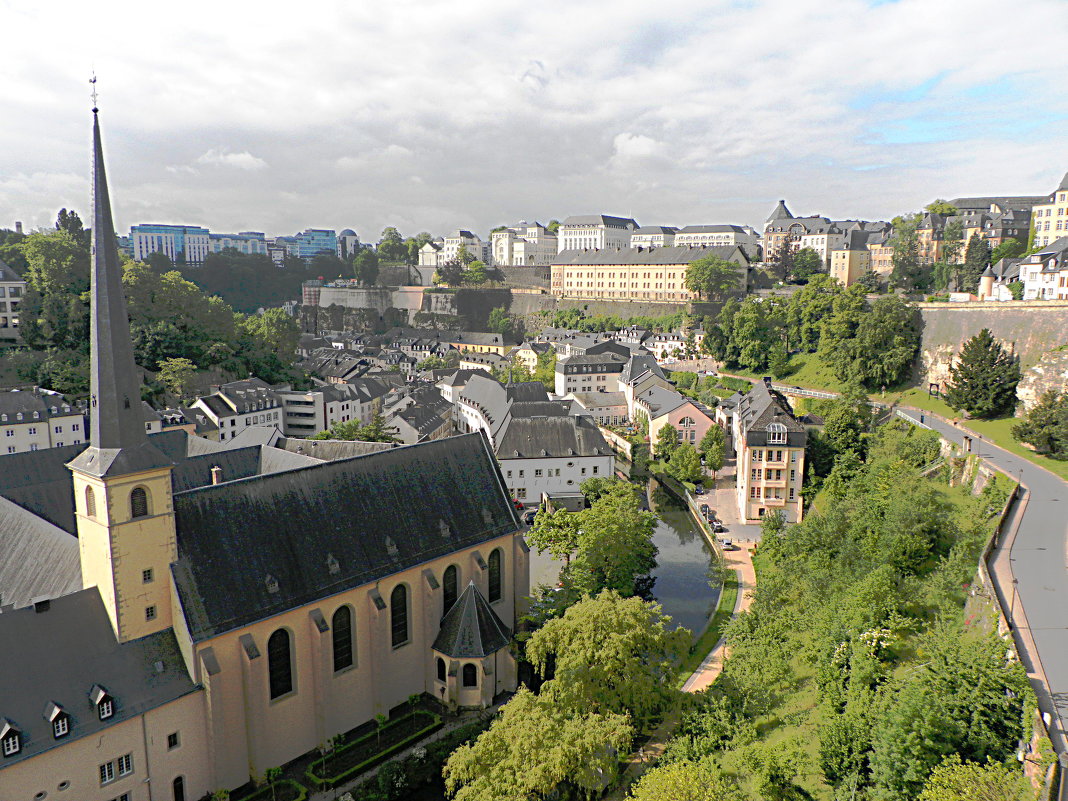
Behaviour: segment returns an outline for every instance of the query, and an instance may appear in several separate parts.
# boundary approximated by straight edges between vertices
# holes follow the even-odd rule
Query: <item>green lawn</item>
[[[739,591],[739,580],[737,571],[732,571],[730,576],[725,582],[718,601],[717,608],[704,632],[691,647],[690,651],[679,667],[676,685],[679,689],[712,650],[721,637],[733,614]]]
[[[789,359],[787,370],[780,376],[773,376],[778,383],[799,386],[804,388],[835,392],[842,392],[846,385],[837,378],[830,367],[824,364],[815,353],[793,354]],[[732,368],[728,368],[723,372],[747,377],[757,380],[765,376],[767,372],[756,372]]]

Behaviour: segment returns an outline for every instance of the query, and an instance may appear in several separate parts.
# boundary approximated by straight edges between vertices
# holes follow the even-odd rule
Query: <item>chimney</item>
[[[770,390],[772,387],[772,377],[765,376],[762,380],[766,387]]]
[[[211,468],[212,485],[217,485],[223,482],[223,472],[221,466],[216,465]]]
[[[21,221],[15,221],[15,232],[19,234],[23,234],[23,225]]]
[[[42,596],[31,600],[35,613],[42,613],[47,611],[50,607],[50,598]]]

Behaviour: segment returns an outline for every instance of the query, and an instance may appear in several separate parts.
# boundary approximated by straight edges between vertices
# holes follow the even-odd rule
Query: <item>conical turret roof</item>
[[[94,107],[93,134],[94,163],[93,170],[93,209],[91,274],[90,389],[90,446],[70,463],[70,467],[84,473],[100,476],[135,472],[174,464],[148,441],[141,404],[140,385],[135,364],[105,169],[98,114]]]
[[[510,641],[510,631],[493,610],[488,602],[472,581],[442,620],[440,630],[432,646],[433,650],[454,658],[483,658],[507,646]]]
[[[788,219],[793,219],[794,215],[787,208],[784,200],[780,199],[777,205],[769,217],[767,218],[766,223],[770,223],[777,220]]]

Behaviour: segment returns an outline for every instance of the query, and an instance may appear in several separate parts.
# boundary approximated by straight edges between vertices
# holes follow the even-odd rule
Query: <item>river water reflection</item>
[[[715,608],[719,592],[709,586],[707,575],[711,560],[711,551],[696,524],[680,504],[660,489],[652,493],[651,507],[660,517],[655,530],[653,541],[658,549],[657,566],[652,575],[656,580],[653,586],[653,595],[675,622],[691,630],[695,636],[702,631]],[[530,573],[532,591],[538,584],[555,584],[561,564],[532,549]]]

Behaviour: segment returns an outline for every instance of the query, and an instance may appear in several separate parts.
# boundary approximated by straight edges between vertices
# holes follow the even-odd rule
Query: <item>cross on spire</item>
[[[91,95],[93,106],[92,110],[95,115],[98,111],[97,102],[98,96],[96,84],[97,84],[97,78],[94,72],[89,82],[92,86]]]

